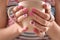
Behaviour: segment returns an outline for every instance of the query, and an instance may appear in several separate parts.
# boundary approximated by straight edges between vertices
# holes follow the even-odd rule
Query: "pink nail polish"
[[[27,7],[26,9],[25,7],[23,10],[24,13],[27,13],[28,11]]]
[[[27,28],[22,31],[27,31],[28,30],[28,26]]]
[[[33,31],[37,33],[39,32],[35,27]]]
[[[43,8],[47,8],[47,5],[45,4],[43,4]]]
[[[31,17],[33,14],[32,10],[29,14]]]
[[[47,0],[44,0],[44,2],[47,2]]]
[[[34,8],[32,8],[32,12],[36,11],[36,9]]]
[[[18,6],[19,9],[24,7],[22,6]]]

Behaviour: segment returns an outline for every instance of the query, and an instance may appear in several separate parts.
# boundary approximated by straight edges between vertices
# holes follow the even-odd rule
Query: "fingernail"
[[[32,10],[29,14],[31,17],[33,14]]]
[[[34,8],[32,8],[32,12],[33,12],[37,9]]]
[[[14,0],[18,3],[20,1],[16,0]]]
[[[22,6],[18,6],[19,9],[24,7]]]
[[[25,17],[27,17],[27,14],[24,14]]]
[[[36,23],[32,20],[31,22],[30,20],[30,24],[36,25],[34,24]]]
[[[39,32],[35,27],[33,31],[38,33]]]
[[[27,31],[28,29],[28,27],[23,30],[23,31]]]
[[[47,0],[44,0],[44,2],[47,2]]]
[[[47,5],[45,4],[43,4],[43,8],[47,8]]]
[[[25,7],[23,10],[24,13],[27,13],[28,11],[27,7],[26,9]]]

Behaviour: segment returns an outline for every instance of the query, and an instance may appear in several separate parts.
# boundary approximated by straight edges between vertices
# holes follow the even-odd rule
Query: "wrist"
[[[18,26],[20,26],[16,23],[15,23],[11,25],[6,28],[5,29],[5,34],[8,40],[9,39],[13,39],[19,35],[21,34],[18,32]]]
[[[53,30],[53,27],[54,29],[57,25],[55,21],[53,21],[49,27],[48,31],[46,32],[49,32]]]
[[[54,21],[52,22],[52,26],[50,26],[50,27],[46,33],[47,33],[47,36],[48,34],[51,39],[56,39],[56,36],[58,40],[59,36],[60,33],[59,32],[60,28],[58,24]]]

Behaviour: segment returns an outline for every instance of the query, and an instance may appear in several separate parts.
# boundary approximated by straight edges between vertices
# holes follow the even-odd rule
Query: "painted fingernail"
[[[18,6],[19,9],[24,7],[22,6]]]
[[[47,2],[47,0],[44,0],[44,2]]]
[[[27,13],[28,11],[27,7],[26,9],[25,7],[23,10],[24,13]]]
[[[23,31],[27,31],[28,29],[28,27],[23,30]]]
[[[27,17],[27,14],[24,14],[24,17]]]
[[[35,27],[33,31],[37,33],[39,32]]]
[[[30,24],[36,25],[34,24],[36,23],[32,20],[31,22],[30,20]]]
[[[47,8],[47,5],[45,4],[43,4],[43,8]]]
[[[31,17],[33,14],[32,10],[29,14]]]
[[[9,16],[13,17],[11,18],[14,18],[14,14],[13,14]]]
[[[33,12],[37,9],[34,8],[32,8],[32,12]]]
[[[16,0],[14,0],[18,3],[20,1]]]

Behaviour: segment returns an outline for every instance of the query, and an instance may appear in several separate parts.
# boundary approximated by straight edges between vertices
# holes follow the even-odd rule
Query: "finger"
[[[28,29],[26,28],[28,27],[21,28],[23,27],[18,27],[18,31],[20,34]]]
[[[30,24],[34,26],[33,27],[37,29],[41,32],[46,32],[46,27],[43,26],[33,21],[31,21]]]
[[[23,9],[23,6],[17,6],[13,8],[13,11],[14,13],[21,9]]]
[[[41,17],[46,20],[49,20],[50,19],[50,15],[48,14],[46,14],[34,8],[33,7],[32,12],[33,12],[37,15]]]
[[[25,25],[23,28],[23,31],[27,31],[28,29],[27,25],[26,27]]]
[[[10,26],[13,27],[14,31],[17,31],[17,33],[21,33],[22,31],[22,30],[21,26],[17,23],[16,22],[12,25]]]
[[[22,9],[15,13],[15,16],[18,17],[26,13],[28,13],[28,9],[27,8],[23,8],[25,9]]]
[[[45,20],[33,13],[32,12],[32,16],[31,16],[33,20],[42,25],[47,26],[48,26],[49,22]]]
[[[51,5],[47,3],[46,3],[42,5],[45,10],[45,13],[50,14],[51,10]]]
[[[48,28],[37,23],[36,22],[34,28],[38,29],[40,33],[41,32],[46,32],[47,29],[45,28]]]
[[[17,22],[20,22],[26,18],[27,18],[27,14],[25,14],[23,15],[18,18],[17,17]]]
[[[35,27],[33,31],[37,34],[39,34],[41,32],[37,29]]]

